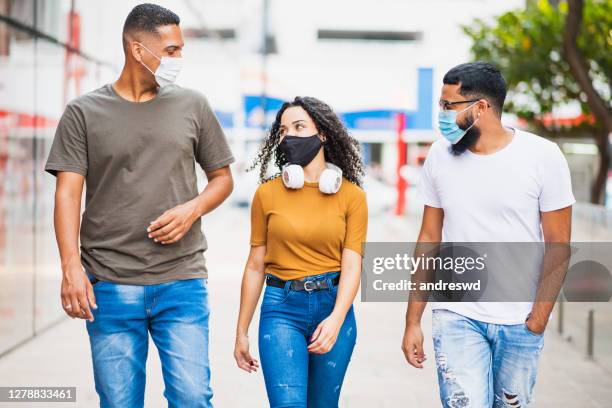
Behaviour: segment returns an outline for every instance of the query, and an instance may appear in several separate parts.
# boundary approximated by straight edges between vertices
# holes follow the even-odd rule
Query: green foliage
[[[532,125],[542,127],[537,119],[546,113],[572,102],[579,103],[583,113],[589,116],[590,110],[586,103],[586,97],[573,77],[567,64],[563,57],[563,35],[568,7],[565,1],[560,2],[558,7],[552,5],[546,0],[527,2],[526,8],[507,12],[491,21],[476,19],[472,24],[463,27],[463,31],[473,40],[471,51],[475,59],[491,62],[501,69],[508,83],[509,92],[506,111],[526,120]],[[611,101],[612,51],[612,0],[585,0],[581,31],[577,43],[589,66],[590,76],[600,96],[610,105]]]

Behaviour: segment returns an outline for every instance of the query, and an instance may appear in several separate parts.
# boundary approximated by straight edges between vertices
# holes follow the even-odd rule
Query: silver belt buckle
[[[316,285],[315,281],[305,281],[304,284],[304,290],[308,292],[315,290],[317,285]]]

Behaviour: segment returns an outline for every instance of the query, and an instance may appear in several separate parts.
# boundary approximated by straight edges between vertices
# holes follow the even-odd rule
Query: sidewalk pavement
[[[398,303],[360,303],[359,294],[354,306],[359,328],[357,343],[343,388],[340,406],[346,408],[440,407],[431,339],[431,313],[427,310],[423,320],[428,360],[423,370],[414,369],[405,362],[400,347],[404,321],[405,305]],[[210,330],[210,354],[215,407],[223,408],[266,407],[267,403],[262,373],[248,374],[238,369],[233,359],[233,345],[242,271],[248,251],[248,211],[226,207],[205,218],[203,224],[209,243],[208,255],[211,313]],[[94,387],[88,339],[83,321],[66,319],[0,360],[0,386],[77,386],[77,404],[54,403],[52,407],[96,407],[98,402]],[[609,407],[612,400],[612,369],[597,361],[588,360],[576,347],[571,346],[553,330],[548,330],[532,407],[582,408]],[[374,215],[370,218],[368,240],[373,241],[415,241],[418,230],[418,220]],[[146,407],[167,407],[163,395],[163,383],[158,354],[151,342],[147,367]],[[253,353],[257,356],[257,312],[250,331]],[[12,404],[18,408],[26,405]],[[12,406],[0,403],[0,407]]]

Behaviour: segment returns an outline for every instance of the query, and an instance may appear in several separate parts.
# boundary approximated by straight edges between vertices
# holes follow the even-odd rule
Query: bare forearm
[[[56,239],[60,255],[62,271],[65,271],[70,266],[76,264],[80,264],[80,258],[79,243],[78,239],[80,226],[80,215],[81,199],[80,195],[60,191],[56,191],[55,198],[54,221]]]
[[[417,301],[409,301],[406,316],[406,326],[415,325],[420,325],[423,313],[425,308],[426,308],[427,302]]]
[[[361,255],[348,253],[349,254],[343,254],[343,260],[341,268],[340,279],[338,287],[338,291],[334,308],[332,314],[338,315],[344,318],[351,306],[357,293],[360,284],[361,268]]]
[[[220,205],[231,193],[233,189],[233,180],[231,174],[230,173],[218,176],[210,180],[202,192],[192,200],[195,205],[197,217],[201,217],[210,212]]]
[[[547,243],[542,266],[542,270],[536,293],[536,298],[533,304],[529,319],[544,326],[548,320],[561,289],[567,272],[571,254],[569,242],[564,242]]]
[[[420,290],[420,283],[432,281],[433,276],[432,271],[420,268],[412,275],[411,279],[417,288],[410,294],[406,316],[406,326],[413,325],[419,325],[421,321],[424,310],[426,307],[429,295],[429,291]],[[437,255],[441,238],[439,233],[432,234],[422,230],[419,234],[418,240],[415,249],[415,256],[420,256],[425,253],[431,256]]]
[[[236,332],[236,335],[247,335],[249,327],[253,317],[262,289],[264,282],[264,276],[263,272],[253,269],[247,265],[243,276],[241,288],[240,308]]]
[[[541,330],[545,327],[559,292],[563,284],[571,256],[571,252],[569,244],[571,240],[571,220],[572,206],[557,210],[541,213],[542,228],[545,242],[545,252],[535,300],[529,318],[537,330]]]
[[[529,318],[542,322],[546,322],[549,318],[554,306],[555,302],[542,301],[534,302],[531,313]]]

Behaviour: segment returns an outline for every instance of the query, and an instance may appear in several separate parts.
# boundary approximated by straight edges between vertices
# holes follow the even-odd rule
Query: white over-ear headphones
[[[332,194],[337,192],[340,188],[342,181],[342,170],[334,164],[326,162],[326,169],[321,173],[318,185],[321,192],[327,194]],[[285,186],[292,189],[299,189],[303,187],[304,183],[304,174],[303,167],[295,164],[288,164],[283,167],[282,174],[282,179]]]

